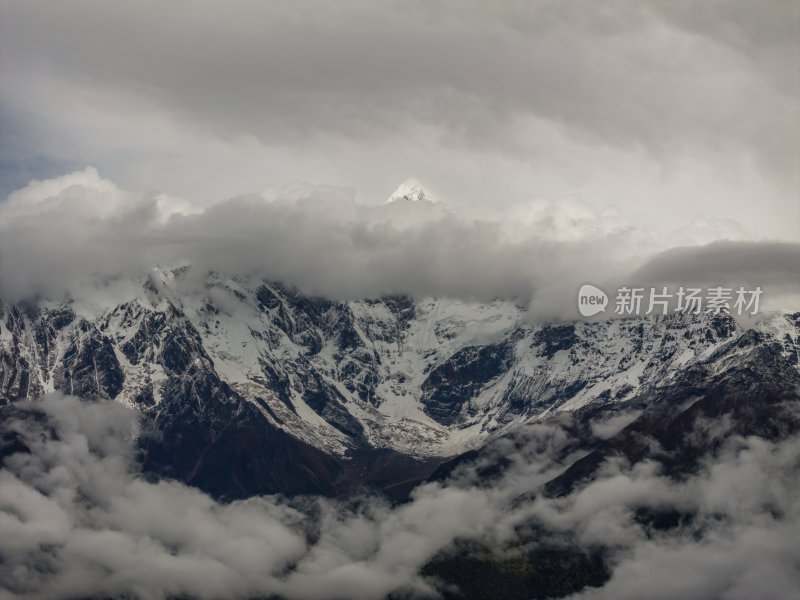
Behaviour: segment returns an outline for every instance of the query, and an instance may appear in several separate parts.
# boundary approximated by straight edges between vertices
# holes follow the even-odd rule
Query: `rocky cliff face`
[[[338,481],[354,481],[354,455],[372,470],[389,460],[399,477],[423,476],[445,458],[475,448],[517,422],[545,418],[560,411],[609,406],[650,398],[684,398],[744,369],[750,384],[797,372],[799,315],[776,315],[747,331],[728,316],[684,316],[536,325],[527,322],[523,309],[503,300],[488,304],[396,297],[344,302],[305,297],[281,285],[210,276],[199,286],[190,284],[184,271],[155,274],[138,292],[102,309],[48,302],[2,305],[0,324],[0,404],[11,404],[57,390],[87,398],[111,398],[144,412],[148,426],[142,437],[143,459],[149,471],[190,482],[219,495],[237,497],[266,492],[335,493]]]

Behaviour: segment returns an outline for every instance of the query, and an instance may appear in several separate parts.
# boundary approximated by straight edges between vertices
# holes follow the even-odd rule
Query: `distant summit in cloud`
[[[401,200],[405,200],[413,202],[424,202],[437,203],[438,200],[425,190],[420,182],[413,178],[409,178],[400,185],[386,201],[387,204]]]
[[[449,208],[459,203],[504,213],[512,203],[573,198],[600,213],[612,206],[632,225],[666,234],[699,219],[724,220],[753,238],[800,242],[797,155],[800,39],[794,3],[779,1],[709,0],[699,12],[692,2],[643,1],[632,11],[628,3],[499,2],[461,1],[456,15],[448,2],[378,3],[361,2],[265,3],[198,3],[187,20],[184,5],[143,0],[136,3],[80,2],[80,6],[29,0],[3,3],[0,36],[0,201],[15,189],[92,165],[124,189],[177,196],[202,209],[222,199],[292,182],[312,182],[350,189],[368,204],[382,203],[406,175],[416,174]],[[188,39],[215,39],[207,48],[182,43]],[[403,189],[397,195],[414,200],[418,195]],[[422,212],[428,203],[405,203]]]

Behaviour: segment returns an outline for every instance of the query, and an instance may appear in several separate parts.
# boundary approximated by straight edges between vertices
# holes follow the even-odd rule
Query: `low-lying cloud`
[[[18,414],[2,422],[3,442],[22,440],[31,451],[7,455],[0,476],[0,597],[17,600],[130,594],[153,599],[176,597],[234,599],[276,594],[292,599],[378,598],[398,589],[428,598],[436,583],[418,576],[421,567],[455,539],[478,539],[501,548],[524,523],[537,522],[550,532],[534,543],[547,543],[547,536],[568,535],[580,547],[606,547],[613,573],[603,588],[588,588],[574,598],[787,598],[798,585],[800,507],[797,471],[798,439],[775,444],[758,439],[735,439],[696,475],[680,482],[661,476],[655,463],[645,462],[632,467],[619,459],[608,462],[594,481],[570,496],[517,502],[520,495],[535,491],[576,457],[563,457],[569,437],[557,423],[530,425],[489,447],[510,462],[503,475],[488,486],[477,473],[480,465],[457,468],[448,484],[430,483],[417,489],[410,502],[396,507],[371,496],[344,503],[324,499],[259,497],[224,505],[175,481],[147,482],[137,471],[134,449],[136,413],[110,401],[88,402],[52,394],[33,404],[17,405]],[[694,513],[693,524],[667,532],[652,532],[634,519],[635,509],[643,507]]]

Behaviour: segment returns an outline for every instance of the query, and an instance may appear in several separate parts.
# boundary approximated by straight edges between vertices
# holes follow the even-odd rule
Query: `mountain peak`
[[[413,202],[425,201],[432,203],[436,203],[436,201],[423,187],[420,182],[413,178],[409,178],[401,184],[389,198],[385,203],[389,203],[404,199]]]

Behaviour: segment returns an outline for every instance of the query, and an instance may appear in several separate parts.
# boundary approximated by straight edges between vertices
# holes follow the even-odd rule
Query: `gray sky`
[[[575,200],[600,211],[613,206],[635,226],[667,232],[702,222],[737,222],[748,239],[800,240],[799,167],[800,30],[797,5],[786,1],[632,2],[413,2],[193,3],[3,2],[0,17],[0,173],[3,196],[34,178],[49,178],[91,165],[122,188],[137,192],[162,191],[199,206],[295,181],[354,188],[358,203],[378,204],[411,175],[450,205],[476,205],[499,211],[511,202]]]

